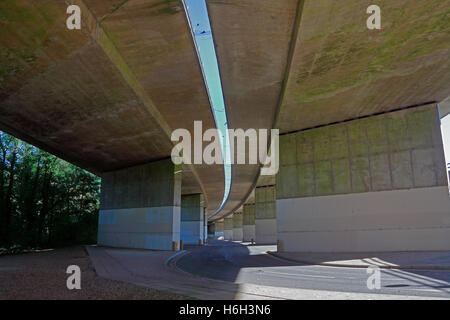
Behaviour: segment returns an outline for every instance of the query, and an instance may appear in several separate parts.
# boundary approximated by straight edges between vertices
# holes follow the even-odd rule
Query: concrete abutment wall
[[[277,176],[277,219],[279,250],[289,252],[346,252],[379,251],[450,250],[450,200],[448,192],[438,110],[434,104],[380,115],[286,135],[280,136],[280,170]]]

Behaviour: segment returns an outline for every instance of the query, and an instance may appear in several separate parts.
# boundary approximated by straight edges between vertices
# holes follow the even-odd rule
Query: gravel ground
[[[88,256],[82,246],[72,247],[24,254],[0,256],[0,299],[40,299],[44,300],[63,299],[146,299],[168,300],[189,299],[189,297],[137,286],[132,284],[101,278],[97,276]],[[81,290],[67,290],[66,281],[69,275],[65,271],[69,265],[78,265],[81,270]]]

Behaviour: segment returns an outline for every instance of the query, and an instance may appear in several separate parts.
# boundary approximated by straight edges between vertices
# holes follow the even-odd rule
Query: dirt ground
[[[41,299],[45,300],[62,299],[144,299],[163,299],[168,300],[189,298],[179,295],[111,280],[98,277],[91,263],[87,254],[82,246],[72,247],[24,254],[0,256],[0,299]],[[65,273],[68,265],[78,265],[81,270],[81,290],[68,290],[66,284],[67,279],[70,275]]]

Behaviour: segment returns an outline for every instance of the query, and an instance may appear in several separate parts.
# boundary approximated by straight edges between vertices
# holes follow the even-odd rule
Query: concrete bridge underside
[[[152,164],[169,158],[173,145],[169,137],[173,129],[185,128],[193,132],[193,120],[202,120],[204,130],[215,126],[192,39],[181,1],[135,0],[73,0],[82,8],[82,30],[68,30],[65,25],[67,2],[59,0],[5,0],[0,3],[0,129],[106,178],[104,188],[113,197],[126,199],[120,204],[102,204],[102,210],[148,209],[160,204],[142,193],[130,198],[129,186],[140,191],[140,182],[134,183],[126,172],[133,172],[136,180],[151,176]],[[366,27],[366,8],[374,1],[362,0],[246,0],[207,1],[221,75],[229,128],[277,128],[286,136],[300,132],[415,106],[434,105],[450,96],[450,29],[448,3],[434,0],[418,1],[393,0],[382,4],[382,30],[369,31]],[[164,203],[172,218],[178,214],[181,195],[203,194],[206,212],[210,222],[218,221],[238,210],[251,196],[259,175],[259,165],[234,165],[230,196],[223,210],[211,217],[222,201],[224,181],[222,165],[187,165],[182,168],[181,187],[176,182],[179,178],[173,177],[156,181],[153,187],[156,191],[163,181],[170,181],[170,195]],[[167,164],[166,171],[176,175],[178,169]],[[289,154],[290,148],[281,146],[280,155]],[[153,214],[143,213],[141,219],[152,220]],[[225,239],[230,222],[224,221]],[[437,172],[436,186],[443,186]],[[178,185],[180,192],[172,191]]]

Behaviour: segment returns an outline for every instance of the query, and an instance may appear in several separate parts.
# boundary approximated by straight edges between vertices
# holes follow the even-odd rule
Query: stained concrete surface
[[[181,172],[178,166],[174,165],[171,160],[167,159],[117,171],[109,172],[103,175],[99,217],[98,244],[119,247],[171,250],[174,243],[180,244],[180,234]]]
[[[277,176],[277,238],[280,242],[280,251],[297,252],[331,252],[441,250],[450,250],[450,199],[448,193],[444,156],[438,111],[436,104],[431,104],[324,127],[283,135],[280,142],[280,170]]]
[[[280,137],[280,169],[277,175],[277,199],[352,193],[387,190],[393,190],[447,185],[444,156],[438,110],[435,104],[390,113],[285,135]]]
[[[214,123],[189,28],[180,1],[137,0],[121,1],[74,0],[83,10],[81,31],[69,31],[65,26],[67,4],[57,0],[5,0],[0,3],[2,24],[0,32],[0,73],[0,126],[3,130],[71,162],[98,173],[137,165],[169,156],[172,145],[167,134],[174,128],[191,128],[193,120],[202,120],[206,127],[213,127]],[[415,1],[391,0],[383,6],[383,30],[371,32],[365,28],[366,10],[371,1],[333,0],[304,1],[286,0],[218,1],[212,0],[207,2],[215,40],[230,128],[272,128],[279,112],[278,126],[284,133],[429,101],[440,101],[449,96],[449,24],[446,2],[433,0]],[[223,195],[223,166],[198,166],[190,166],[184,181],[190,192],[205,192],[209,215],[219,206]],[[244,203],[257,179],[259,166],[233,166],[233,182],[229,200],[224,209],[215,219],[221,219]]]
[[[366,26],[366,9],[375,2],[368,0],[316,0],[304,1],[297,35],[294,35],[295,43],[277,125],[282,133],[328,124],[403,107],[434,101],[438,102],[450,96],[450,72],[450,21],[448,17],[448,3],[444,1],[427,0],[417,1],[391,0],[378,3],[382,11],[382,30],[368,30]]]

